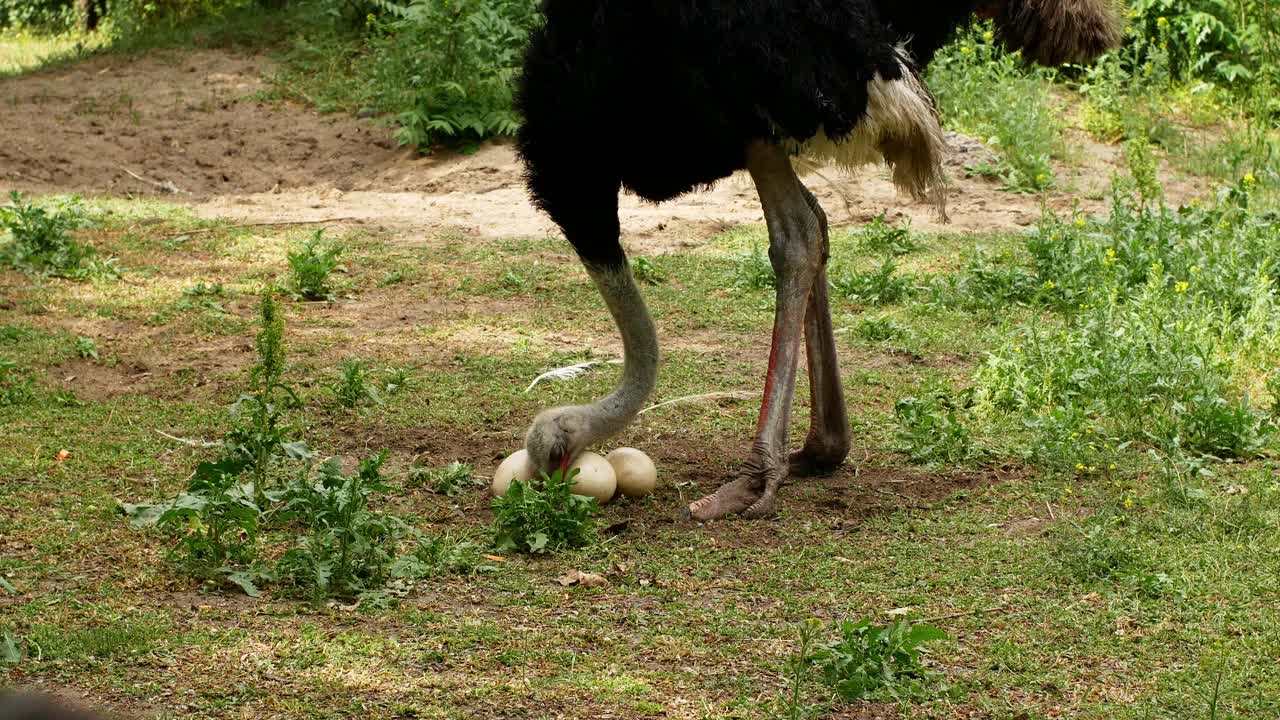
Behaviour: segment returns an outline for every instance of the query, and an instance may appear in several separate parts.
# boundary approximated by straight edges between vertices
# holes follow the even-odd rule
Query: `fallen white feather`
[[[743,400],[755,397],[756,393],[752,391],[722,391],[681,397],[659,403],[642,410],[637,414],[644,414],[652,410],[671,405],[683,403],[689,403],[725,399]]]
[[[545,380],[565,380],[578,377],[594,366],[605,364],[619,365],[624,362],[619,359],[605,361],[601,360],[588,361],[564,367],[554,369],[544,373],[535,378],[526,389],[526,393],[530,392],[536,385]]]

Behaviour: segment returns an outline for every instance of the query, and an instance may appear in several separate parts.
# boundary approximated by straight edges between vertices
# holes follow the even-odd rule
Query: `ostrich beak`
[[[566,477],[571,462],[571,458],[567,455],[562,456],[562,459],[559,465],[559,469],[561,473],[562,477]]]

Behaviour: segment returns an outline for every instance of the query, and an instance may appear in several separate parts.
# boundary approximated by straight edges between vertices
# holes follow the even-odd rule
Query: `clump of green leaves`
[[[875,217],[856,234],[857,245],[860,251],[881,255],[898,256],[909,254],[919,248],[919,244],[911,234],[909,218],[894,226],[887,221],[887,211]]]
[[[322,300],[332,300],[335,296],[331,275],[340,268],[340,258],[344,250],[343,246],[335,242],[330,242],[323,237],[324,229],[318,229],[307,239],[290,251],[287,257],[291,273],[288,286],[291,293],[298,298],[311,301]]]
[[[1001,188],[1014,192],[1039,192],[1054,186],[1054,176],[1051,158],[1062,150],[1062,119],[1049,91],[1045,70],[1027,70],[1017,55],[1004,52],[997,44],[991,24],[980,24],[962,35],[936,57],[929,67],[929,85],[936,95],[944,117],[958,129],[982,140],[999,154],[994,160],[978,162],[966,167],[970,172],[1001,181]]]
[[[286,352],[284,344],[284,318],[272,292],[268,289],[262,293],[259,309],[260,329],[255,339],[258,361],[250,370],[248,392],[242,393],[230,410],[235,424],[223,441],[225,456],[234,459],[252,475],[256,495],[260,501],[273,480],[272,469],[276,459],[284,454],[295,460],[310,458],[310,453],[304,443],[290,439],[296,430],[288,420],[289,410],[302,406],[301,400],[291,386],[285,383],[283,378],[286,367]]]
[[[972,402],[968,393],[955,393],[941,383],[924,387],[916,396],[903,397],[895,404],[895,416],[897,427],[894,438],[894,448],[909,455],[914,462],[929,464],[949,464],[963,461],[973,456],[975,449],[967,423],[968,410]]]
[[[75,349],[78,356],[83,359],[99,360],[99,354],[96,340],[90,337],[82,336],[78,336],[75,341]]]
[[[299,538],[297,547],[287,551],[276,566],[276,578],[281,583],[318,601],[331,597],[354,597],[381,587],[396,556],[396,542],[403,533],[401,524],[392,516],[368,509],[372,493],[390,490],[381,479],[380,470],[385,458],[383,454],[362,461],[356,473],[344,474],[339,460],[332,458],[320,464],[314,480],[299,481],[289,489],[281,514],[282,520],[295,519],[306,524],[310,532]]]
[[[15,191],[10,194],[10,203],[0,208],[0,237],[7,238],[0,245],[0,262],[23,272],[73,279],[115,278],[121,273],[112,258],[100,259],[92,247],[76,241],[70,232],[83,227],[88,223],[83,211],[74,200],[49,209],[26,201]]]
[[[735,287],[743,290],[754,291],[771,289],[775,287],[776,279],[773,267],[769,259],[762,250],[759,244],[753,244],[749,252],[739,254],[734,258],[731,273],[731,284]]]
[[[856,302],[877,305],[897,303],[909,296],[913,289],[910,279],[896,275],[897,265],[894,255],[888,254],[876,270],[865,272],[854,271],[839,274],[831,278],[831,288],[840,296]]]
[[[630,262],[632,272],[636,279],[643,283],[650,285],[658,285],[665,281],[666,277],[665,272],[652,260],[646,257],[635,257]]]
[[[414,485],[422,485],[430,488],[432,492],[449,497],[454,497],[463,493],[470,487],[474,487],[477,483],[473,475],[474,469],[471,465],[455,461],[443,467],[435,468],[422,467],[415,465],[410,467],[408,481]]]
[[[1280,259],[1271,223],[1248,212],[1249,184],[1244,180],[1227,189],[1218,205],[1170,211],[1155,201],[1116,192],[1110,221],[1100,225],[1048,216],[1028,242],[1042,289],[1040,299],[1064,312],[1061,322],[1028,324],[995,349],[976,377],[979,399],[998,413],[1018,412],[1024,426],[1075,440],[1090,432],[1107,435],[1113,443],[1143,442],[1168,453],[1208,454],[1219,457],[1256,456],[1275,439],[1275,428],[1239,384],[1239,378],[1271,372],[1279,345],[1275,339],[1280,326],[1280,299],[1272,274]]]
[[[860,700],[905,700],[922,697],[926,693],[930,675],[921,662],[922,646],[930,642],[949,639],[947,634],[927,624],[913,624],[902,619],[886,625],[875,625],[870,618],[856,622],[843,620],[834,626],[840,636],[835,641],[818,645],[808,659],[819,671],[823,681],[842,701],[849,702]]]
[[[402,80],[399,84],[381,83],[384,87],[402,87],[399,103],[409,107],[397,114],[399,143],[426,148],[437,142],[475,142],[492,136],[513,135],[520,122],[513,103],[514,80],[518,72],[527,35],[541,19],[536,0],[408,0],[402,4],[387,2],[393,17],[387,24],[387,36],[373,46],[373,63],[382,80]]]
[[[26,402],[33,397],[33,382],[28,372],[21,368],[16,361],[0,356],[0,407],[16,405]]]
[[[493,499],[492,505],[495,516],[494,547],[500,551],[514,551],[535,554],[547,553],[586,546],[595,541],[597,528],[594,517],[599,511],[599,503],[593,498],[577,495],[571,493],[572,479],[577,471],[573,469],[566,478],[560,469],[529,482],[514,480],[505,495]]]
[[[338,376],[329,386],[340,406],[354,408],[367,404],[381,404],[385,396],[393,395],[406,389],[412,381],[410,370],[406,368],[387,368],[381,379],[377,378],[365,361],[358,359],[346,359],[339,364]]]
[[[876,343],[886,342],[901,338],[907,334],[907,330],[891,317],[886,316],[878,317],[861,317],[852,327],[853,334],[861,339]]]
[[[449,574],[468,575],[492,568],[484,564],[481,558],[481,547],[476,543],[445,534],[417,538],[413,549],[397,558],[389,569],[392,578],[414,580],[441,576]]]

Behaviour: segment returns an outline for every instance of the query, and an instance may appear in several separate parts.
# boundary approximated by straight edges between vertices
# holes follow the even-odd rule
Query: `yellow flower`
[[[1243,180],[1246,185],[1252,185],[1256,184],[1257,180],[1253,173],[1249,172],[1244,175]]]
[[[967,55],[973,53],[972,49],[968,46],[962,46],[961,50],[962,54],[963,54]]]
[[[1185,292],[1189,287],[1189,283],[1182,281],[1178,281],[1175,285],[1175,292],[1180,293]]]
[[[1110,259],[1116,259],[1116,252],[1114,248],[1107,248],[1106,253],[1106,257]]]
[[[1037,184],[1043,184],[1047,183],[1048,179],[1047,175],[1043,173],[1036,175]]]
[[[1113,463],[1109,465],[1109,470],[1115,471],[1114,470],[1116,469],[1116,465]]]
[[[1076,218],[1075,224],[1077,228],[1084,228],[1086,225],[1086,221],[1082,218]]]
[[[1043,283],[1042,288],[1046,290],[1052,290],[1056,288],[1056,284],[1052,280],[1048,280]]]
[[[1199,266],[1195,265],[1193,265],[1190,269],[1190,273],[1192,274],[1196,274],[1200,272],[1200,270]]]
[[[990,42],[992,41],[994,36],[991,31],[984,32],[983,38],[985,41]]]
[[[1168,27],[1169,23],[1166,17],[1162,16],[1157,18],[1157,27],[1163,29]]]
[[[1129,498],[1125,498],[1124,503],[1123,503],[1125,508],[1128,509],[1133,507],[1133,500]]]
[[[1085,470],[1085,466],[1081,463],[1077,463],[1075,467],[1077,471],[1081,471]]]

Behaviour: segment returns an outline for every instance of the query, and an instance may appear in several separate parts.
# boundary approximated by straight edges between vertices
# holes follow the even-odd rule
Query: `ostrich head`
[[[540,471],[551,472],[557,469],[566,470],[573,459],[596,439],[589,429],[587,410],[592,406],[564,406],[544,410],[535,417],[526,435],[525,446],[533,465]]]
[[[980,14],[994,19],[998,37],[1008,47],[1021,50],[1028,59],[1047,66],[1086,62],[1119,45],[1122,37],[1123,24],[1116,0],[997,0],[981,10]]]

